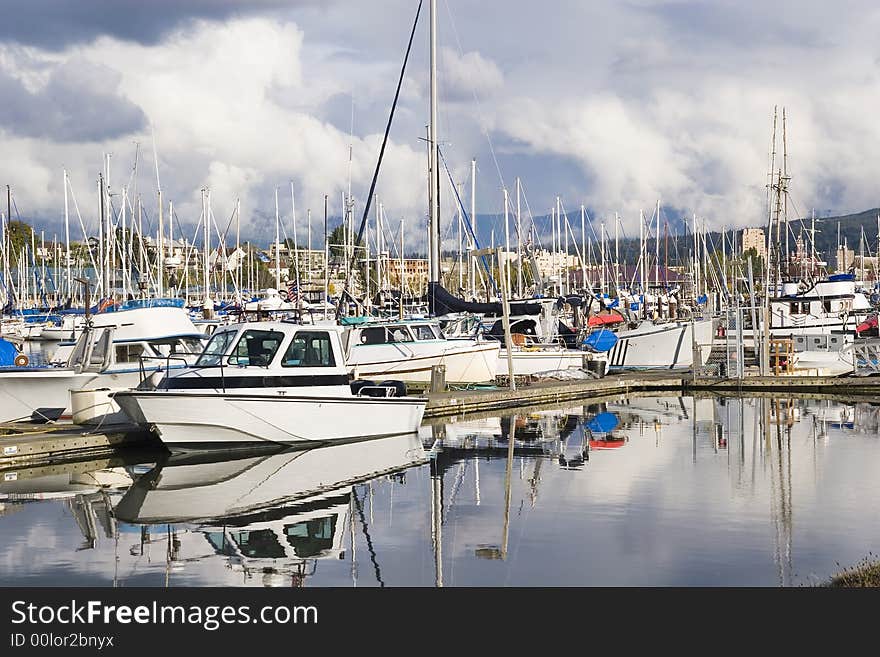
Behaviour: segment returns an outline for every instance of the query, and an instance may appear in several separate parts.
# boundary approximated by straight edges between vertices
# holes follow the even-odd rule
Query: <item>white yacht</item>
[[[182,359],[193,358],[201,351],[203,335],[197,331],[180,305],[135,301],[122,305],[119,310],[92,316],[89,327],[74,344],[59,349],[68,354],[64,367],[0,367],[0,422],[34,419],[53,420],[71,418],[70,391],[84,389],[122,389],[137,386],[144,376],[168,368],[183,367]]]
[[[427,399],[406,396],[404,383],[389,380],[376,385],[366,381],[351,381],[340,337],[341,326],[306,326],[285,322],[247,322],[217,329],[195,364],[162,379],[155,390],[143,385],[139,389],[112,393],[112,397],[132,421],[153,427],[165,444],[180,449],[248,443],[317,443],[417,432]]]
[[[770,299],[770,335],[776,339],[803,335],[842,333],[853,334],[856,327],[873,312],[872,304],[864,292],[856,290],[855,276],[851,274],[833,274],[824,279],[809,284],[793,282],[782,283],[780,293]],[[745,317],[744,341],[750,348],[754,344],[749,315]],[[757,319],[761,322],[760,312]]]

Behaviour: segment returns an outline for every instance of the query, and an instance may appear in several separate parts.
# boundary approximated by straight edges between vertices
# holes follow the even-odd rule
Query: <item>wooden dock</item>
[[[520,385],[514,390],[506,388],[456,390],[439,393],[425,393],[428,399],[424,417],[430,419],[529,406],[545,406],[602,397],[625,395],[637,391],[682,391],[685,379],[691,375],[681,372],[664,371],[660,372],[631,372],[609,375],[603,378],[568,381],[549,381]]]
[[[730,396],[770,394],[777,398],[790,396],[813,396],[840,399],[875,399],[880,403],[880,377],[772,376],[750,376],[740,379],[694,377],[690,372],[654,371],[650,372],[628,372],[609,375],[601,379],[543,382],[517,386],[516,391],[505,388],[462,390],[433,393],[427,392],[428,402],[424,416],[426,421],[455,416],[489,413],[505,409],[557,405],[575,401],[598,402],[619,396],[657,392]]]
[[[684,390],[701,390],[734,395],[768,392],[776,393],[780,396],[790,393],[803,393],[832,394],[837,397],[858,398],[866,396],[880,396],[880,377],[839,377],[790,375],[792,376],[749,376],[739,379],[706,378],[702,377],[696,378],[689,376],[685,378]]]
[[[12,423],[0,425],[0,469],[19,467],[24,464],[29,466],[46,465],[62,461],[92,459],[115,454],[120,447],[143,447],[160,444],[154,435],[135,426],[119,425],[102,429],[81,427],[69,424]]]

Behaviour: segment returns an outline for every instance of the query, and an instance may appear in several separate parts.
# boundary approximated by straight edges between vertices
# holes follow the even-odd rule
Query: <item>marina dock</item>
[[[162,445],[154,435],[135,426],[119,425],[103,429],[92,427],[87,428],[69,424],[55,424],[16,423],[0,425],[0,471],[25,465],[32,467],[68,461],[99,458],[116,454],[123,448]]]
[[[701,394],[719,394],[732,396],[768,393],[778,397],[793,395],[805,395],[844,399],[876,397],[880,400],[880,377],[774,376],[749,376],[739,379],[695,377],[688,371],[671,371],[649,372],[622,372],[593,380],[541,382],[517,386],[516,391],[507,388],[460,390],[425,394],[429,399],[424,416],[426,420],[529,406],[562,404],[571,401],[600,401],[610,397],[637,393],[670,392]]]
[[[686,372],[630,372],[609,375],[600,379],[548,381],[522,385],[518,383],[515,391],[508,388],[457,390],[438,393],[425,393],[429,400],[424,415],[427,419],[514,408],[523,406],[550,405],[593,398],[628,394],[632,392],[655,391],[682,391],[685,381],[690,375]]]

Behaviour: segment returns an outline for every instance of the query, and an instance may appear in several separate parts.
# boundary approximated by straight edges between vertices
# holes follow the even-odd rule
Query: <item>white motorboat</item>
[[[193,359],[201,350],[203,336],[195,329],[182,306],[150,302],[128,302],[117,311],[92,315],[90,327],[75,344],[63,349],[69,354],[64,367],[0,367],[0,421],[7,422],[35,417],[48,420],[65,419],[71,416],[70,391],[85,388],[115,390],[137,386],[144,376],[168,368],[183,367],[182,359]]]
[[[346,362],[356,377],[368,379],[381,378],[393,378],[415,383],[430,383],[434,365],[445,365],[445,378],[448,383],[482,383],[494,381],[498,370],[498,357],[500,346],[497,342],[470,338],[447,338],[436,320],[420,319],[416,320],[384,321],[372,320],[356,325],[348,326],[343,338],[346,346]]]
[[[194,365],[161,380],[157,389],[140,389],[113,393],[112,398],[134,422],[154,428],[165,444],[180,449],[209,445],[252,443],[318,443],[417,432],[427,399],[405,396],[405,386],[400,382],[383,382],[378,386],[366,381],[351,382],[340,337],[341,326],[304,326],[286,322],[248,322],[218,329]]]

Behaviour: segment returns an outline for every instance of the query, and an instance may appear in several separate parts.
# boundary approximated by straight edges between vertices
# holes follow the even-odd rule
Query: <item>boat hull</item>
[[[538,373],[571,369],[582,369],[584,362],[584,356],[591,355],[594,363],[602,362],[601,370],[597,370],[597,374],[604,376],[608,367],[608,359],[602,354],[590,354],[584,351],[568,350],[538,349],[533,351],[516,349],[511,353],[514,376],[521,376],[533,375]],[[499,353],[498,374],[503,375],[508,374],[507,350],[503,348]]]
[[[643,326],[631,331],[622,331],[617,334],[619,340],[609,352],[610,368],[636,368],[669,369],[689,368],[693,366],[693,345],[695,341],[698,346],[702,363],[706,362],[711,351],[713,335],[712,320],[695,321]]]
[[[446,381],[450,383],[482,383],[494,381],[498,371],[498,356],[500,345],[496,343],[475,343],[471,341],[452,339],[427,343],[417,342],[354,346],[347,360],[347,366],[354,371],[355,378],[373,379],[390,378],[412,383],[430,383],[434,366],[444,364]]]
[[[0,372],[0,422],[10,422],[31,419],[34,414],[38,412],[45,415],[45,419],[69,419],[71,415],[70,391],[89,386],[95,388],[105,387],[119,389],[125,389],[137,386],[140,381],[140,371],[112,373],[77,373],[71,369],[53,368],[11,368]]]
[[[197,393],[167,391],[124,391],[111,396],[132,421],[155,429],[165,444],[196,447],[226,444],[255,443],[277,443],[281,444],[320,443],[416,432],[423,416],[426,400],[417,398],[387,398],[324,396],[297,396],[257,394]]]

